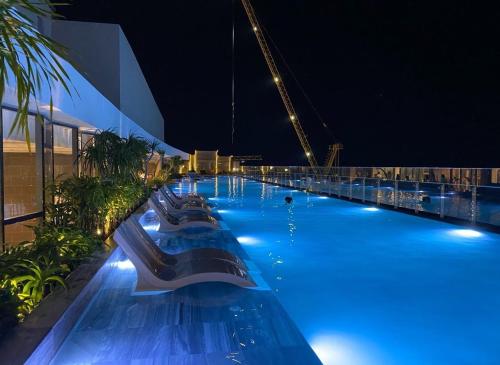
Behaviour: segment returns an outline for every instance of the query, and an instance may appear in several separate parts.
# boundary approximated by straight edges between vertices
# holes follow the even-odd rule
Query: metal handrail
[[[396,209],[402,208],[412,211],[417,214],[423,212],[434,214],[442,218],[448,217],[467,221],[473,224],[482,223],[498,227],[500,223],[500,187],[487,185],[480,185],[443,182],[415,180],[406,180],[375,177],[330,174],[320,175],[306,168],[299,172],[289,167],[281,169],[276,169],[264,171],[258,168],[247,168],[239,175],[265,182],[305,190],[311,192],[357,200],[363,202],[370,202],[382,205],[391,206]]]

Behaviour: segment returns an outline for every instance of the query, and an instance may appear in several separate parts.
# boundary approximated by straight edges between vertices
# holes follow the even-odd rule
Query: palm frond
[[[30,134],[28,126],[28,114],[31,100],[35,100],[35,107],[38,112],[38,102],[44,83],[48,88],[50,94],[54,85],[59,84],[71,96],[72,90],[69,76],[60,60],[64,59],[70,63],[67,56],[67,50],[63,46],[39,32],[29,17],[23,13],[27,11],[36,16],[47,17],[59,17],[54,11],[54,6],[64,4],[53,2],[49,0],[39,0],[35,2],[28,0],[1,0],[0,5],[0,100],[2,100],[5,92],[7,83],[12,81],[16,88],[16,95],[18,107],[16,117],[8,134],[15,132],[25,136],[26,142],[30,150]],[[53,112],[52,96],[50,95],[49,111],[51,117]],[[9,81],[9,73],[13,78]]]

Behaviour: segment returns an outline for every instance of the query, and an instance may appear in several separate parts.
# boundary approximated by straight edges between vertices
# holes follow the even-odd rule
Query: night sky
[[[343,165],[462,166],[500,166],[500,5],[493,2],[453,1],[253,0],[257,15],[316,108],[331,130],[331,135],[324,128],[276,51],[272,49],[304,128],[319,162],[323,162],[327,147],[335,138],[345,145],[341,161]],[[234,144],[231,143],[231,57],[232,0],[167,0],[159,2],[96,0],[74,0],[73,5],[58,9],[67,19],[120,24],[134,51],[166,122],[166,142],[189,152],[198,149],[219,149],[222,154],[261,154],[268,164],[308,164],[293,130],[240,2],[235,0],[236,42],[235,70],[236,84],[236,130]]]

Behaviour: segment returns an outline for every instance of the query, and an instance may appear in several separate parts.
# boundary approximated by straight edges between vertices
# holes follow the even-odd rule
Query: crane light
[[[274,81],[277,83],[279,80],[279,78],[278,77],[274,77]]]
[[[306,156],[308,157],[312,154],[310,152],[306,152]]]
[[[257,31],[258,28],[255,26],[253,28],[254,31]]]
[[[291,115],[290,118],[293,122],[295,120],[295,116],[293,115]]]

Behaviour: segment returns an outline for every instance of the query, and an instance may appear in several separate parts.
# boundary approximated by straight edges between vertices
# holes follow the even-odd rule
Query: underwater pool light
[[[129,259],[125,259],[127,260],[119,261],[115,262],[111,264],[112,266],[116,267],[121,270],[128,270],[135,269],[134,265],[132,263]]]
[[[317,198],[322,199],[328,199],[328,197],[326,196],[320,196]]]
[[[221,209],[217,209],[217,213],[222,213],[222,214],[231,212],[228,210]]]
[[[477,238],[482,236],[484,235],[480,232],[472,229],[454,229],[449,232],[451,235],[466,238]]]
[[[240,236],[236,238],[240,244],[253,245],[259,243],[259,240],[253,237],[249,236]]]
[[[375,211],[379,211],[379,208],[373,207],[364,207],[366,208],[361,208],[365,211],[370,211],[374,212]]]
[[[362,364],[367,364],[367,349],[359,343],[357,343],[351,339],[340,335],[321,335],[313,338],[312,340],[308,341],[316,354],[324,365],[332,365],[343,364],[347,365]],[[374,354],[370,354],[372,358]]]

